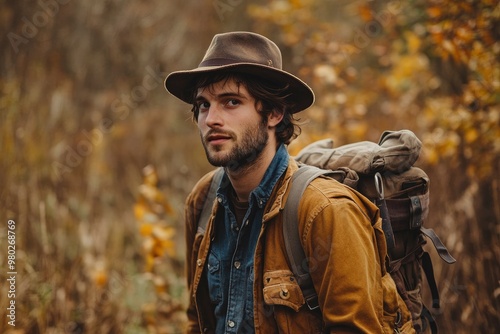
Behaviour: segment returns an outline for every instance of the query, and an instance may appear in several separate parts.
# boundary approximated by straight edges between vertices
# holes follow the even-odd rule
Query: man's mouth
[[[232,139],[231,138],[231,136],[224,134],[211,134],[206,137],[206,142],[213,145],[218,145],[222,144],[228,140]]]

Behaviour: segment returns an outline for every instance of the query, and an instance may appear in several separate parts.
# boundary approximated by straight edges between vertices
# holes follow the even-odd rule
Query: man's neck
[[[268,145],[259,157],[251,164],[235,171],[227,169],[226,170],[231,183],[239,201],[248,201],[250,193],[259,185],[263,178],[265,173],[272,161],[277,150],[275,145]]]

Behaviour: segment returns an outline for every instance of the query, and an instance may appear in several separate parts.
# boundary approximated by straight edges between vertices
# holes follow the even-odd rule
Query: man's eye
[[[208,110],[208,109],[210,106],[211,105],[207,102],[206,101],[198,103],[198,110],[200,111],[204,111]]]
[[[226,102],[226,105],[230,107],[234,107],[240,105],[240,101],[235,99],[231,99]]]

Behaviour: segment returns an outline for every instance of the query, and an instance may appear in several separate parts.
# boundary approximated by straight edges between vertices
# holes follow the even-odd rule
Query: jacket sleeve
[[[380,249],[377,245],[377,236],[371,222],[377,221],[378,214],[377,210],[370,207],[371,213],[360,207],[360,203],[349,196],[349,191],[345,194],[330,194],[322,192],[323,200],[318,200],[318,190],[312,190],[308,189],[304,194],[303,201],[306,208],[300,210],[300,220],[305,222],[301,227],[302,242],[306,254],[310,260],[310,270],[314,286],[318,294],[319,302],[326,330],[332,333],[383,333],[383,327],[381,322],[383,317],[383,289],[381,283],[381,276],[383,272],[381,261],[385,257],[384,248]],[[317,191],[312,195],[307,193],[312,191]]]
[[[187,311],[187,316],[188,320],[187,324],[186,333],[201,333],[198,322],[197,311],[196,313],[195,303],[192,292],[193,271],[194,269],[192,265],[196,260],[193,256],[194,243],[196,238],[197,226],[197,218],[193,209],[193,192],[188,197],[185,204],[185,218],[186,230],[185,234],[186,246],[186,273],[189,301]]]

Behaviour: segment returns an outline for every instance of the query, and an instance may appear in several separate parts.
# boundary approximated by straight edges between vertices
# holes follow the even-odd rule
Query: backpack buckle
[[[306,298],[306,303],[308,307],[310,310],[314,310],[319,308],[319,304],[318,297],[319,296],[316,295]]]

